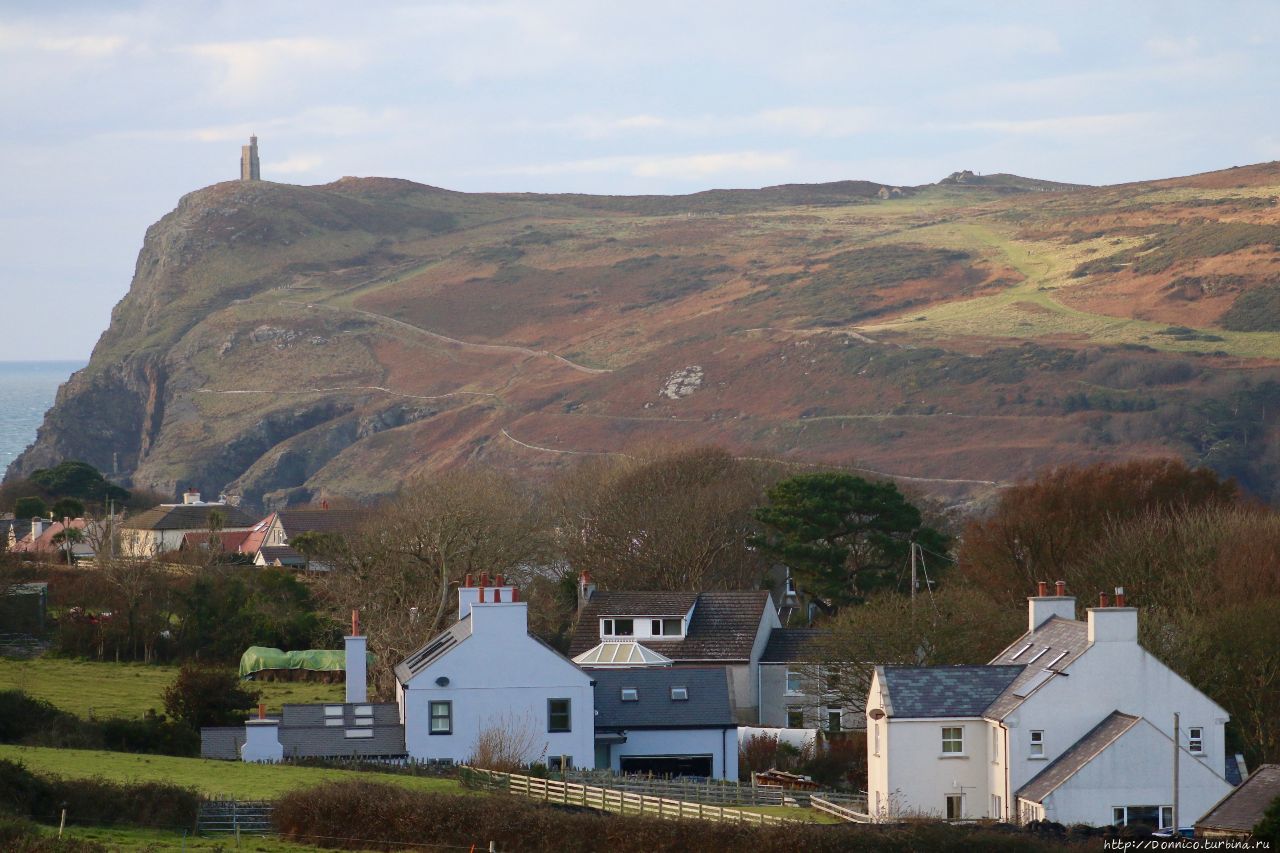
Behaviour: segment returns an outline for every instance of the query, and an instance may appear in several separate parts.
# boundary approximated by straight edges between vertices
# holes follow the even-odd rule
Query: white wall
[[[1044,800],[1044,818],[1066,824],[1079,823],[1102,825],[1111,824],[1113,807],[1145,805],[1172,806],[1172,741],[1143,719]],[[1230,790],[1230,785],[1203,764],[1190,756],[1184,749],[1181,753],[1179,791],[1179,824],[1189,827]]]
[[[946,817],[946,794],[963,794],[965,798],[964,818],[988,817],[989,807],[989,723],[977,718],[934,718],[917,720],[886,718],[883,722],[881,758],[886,759],[886,748],[892,755],[892,764],[887,766],[884,783],[890,814],[917,814]],[[942,750],[942,727],[961,727],[964,731],[964,753],[960,755],[943,755]],[[869,791],[870,806],[874,809],[875,795]]]
[[[711,755],[713,759],[713,778],[736,780],[738,775],[738,736],[735,729],[702,729],[640,730],[630,729],[625,732],[627,739],[625,743],[612,745],[610,752],[610,767],[615,772],[620,772],[622,756],[703,755]]]
[[[462,763],[473,755],[478,734],[487,726],[509,724],[532,733],[533,742],[526,761],[537,761],[561,754],[571,756],[575,766],[591,767],[594,763],[594,698],[589,676],[560,655],[528,636],[526,603],[474,605],[471,612],[472,635],[413,678],[401,692],[407,751],[413,759],[446,758]],[[571,732],[547,733],[547,700],[551,698],[571,699]],[[429,702],[435,700],[452,701],[453,729],[450,735],[430,735]],[[440,687],[436,682],[441,676],[449,679],[448,686]]]

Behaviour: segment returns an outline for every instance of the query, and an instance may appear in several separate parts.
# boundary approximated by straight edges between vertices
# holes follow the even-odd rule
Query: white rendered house
[[[416,760],[447,759],[464,764],[475,754],[478,737],[487,729],[501,729],[527,742],[526,762],[546,761],[550,765],[593,766],[595,757],[592,678],[570,661],[528,632],[527,607],[513,587],[501,585],[495,586],[464,586],[459,588],[459,621],[396,666],[397,696],[408,756]]]
[[[904,814],[926,814],[949,819],[1041,820],[1096,825],[1142,823],[1166,829],[1173,820],[1174,715],[1179,715],[1179,824],[1188,825],[1230,790],[1238,769],[1226,752],[1224,731],[1229,714],[1138,644],[1138,613],[1117,590],[1117,606],[1109,606],[1105,595],[1083,622],[1075,619],[1075,601],[1059,582],[1056,595],[1048,595],[1046,583],[1029,602],[1029,630],[986,666],[926,667],[877,666],[867,700],[868,807],[885,820]]]

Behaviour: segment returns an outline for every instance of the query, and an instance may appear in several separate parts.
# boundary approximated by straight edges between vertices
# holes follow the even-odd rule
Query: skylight
[[[1033,644],[1032,643],[1028,643],[1025,645],[1014,654],[1010,658],[1010,660],[1016,660],[1023,654],[1031,648]]]
[[[638,701],[638,688],[627,688],[625,687],[621,689],[621,701],[626,702],[633,702]]]
[[[671,699],[674,701],[688,701],[688,691],[686,687],[671,687]]]
[[[1056,656],[1053,660],[1046,664],[1046,669],[1052,667],[1064,658],[1068,653],[1067,651],[1063,651]]]
[[[1045,647],[1045,648],[1036,653],[1027,663],[1033,663],[1036,661],[1050,650],[1049,647]]]

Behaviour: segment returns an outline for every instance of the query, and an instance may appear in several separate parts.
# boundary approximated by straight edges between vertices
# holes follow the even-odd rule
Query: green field
[[[285,765],[273,765],[100,751],[0,745],[0,759],[19,760],[35,773],[72,779],[97,777],[120,782],[165,782],[195,789],[206,795],[251,799],[272,799],[291,791],[333,781],[359,780],[392,784],[416,790],[441,793],[463,793],[464,789],[454,780],[395,774]]]
[[[73,825],[67,828],[65,836],[98,842],[112,850],[129,851],[137,850],[149,853],[168,853],[172,851],[225,851],[238,849],[250,853],[295,853],[325,849],[318,847],[288,842],[272,838],[245,836],[241,838],[238,848],[234,838],[222,837],[210,838],[187,835],[178,832],[150,829],[124,829],[97,827],[77,827]],[[56,829],[46,828],[50,834],[56,833]]]
[[[59,708],[85,718],[91,714],[97,718],[119,717],[138,718],[151,709],[163,713],[163,693],[179,672],[177,667],[126,663],[101,663],[44,657],[31,660],[0,659],[0,689],[19,689],[30,695],[50,702]],[[344,687],[340,684],[323,684],[311,682],[263,682],[252,687],[260,690],[269,710],[278,711],[283,703],[316,703],[341,700]]]

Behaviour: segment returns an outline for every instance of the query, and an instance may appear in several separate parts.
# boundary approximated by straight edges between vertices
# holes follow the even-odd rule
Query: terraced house
[[[1138,610],[1127,606],[1119,589],[1114,604],[1104,595],[1083,621],[1076,619],[1076,601],[1060,582],[1053,596],[1045,583],[1029,602],[1029,630],[984,666],[876,667],[867,701],[869,806],[882,818],[921,813],[949,819],[1044,820],[1095,825],[1144,823],[1156,828],[1171,828],[1178,802],[1179,824],[1188,825],[1239,783],[1242,759],[1228,755],[1223,731],[1229,714],[1143,648],[1138,641]],[[1175,742],[1180,770],[1176,797],[1173,786]]]

